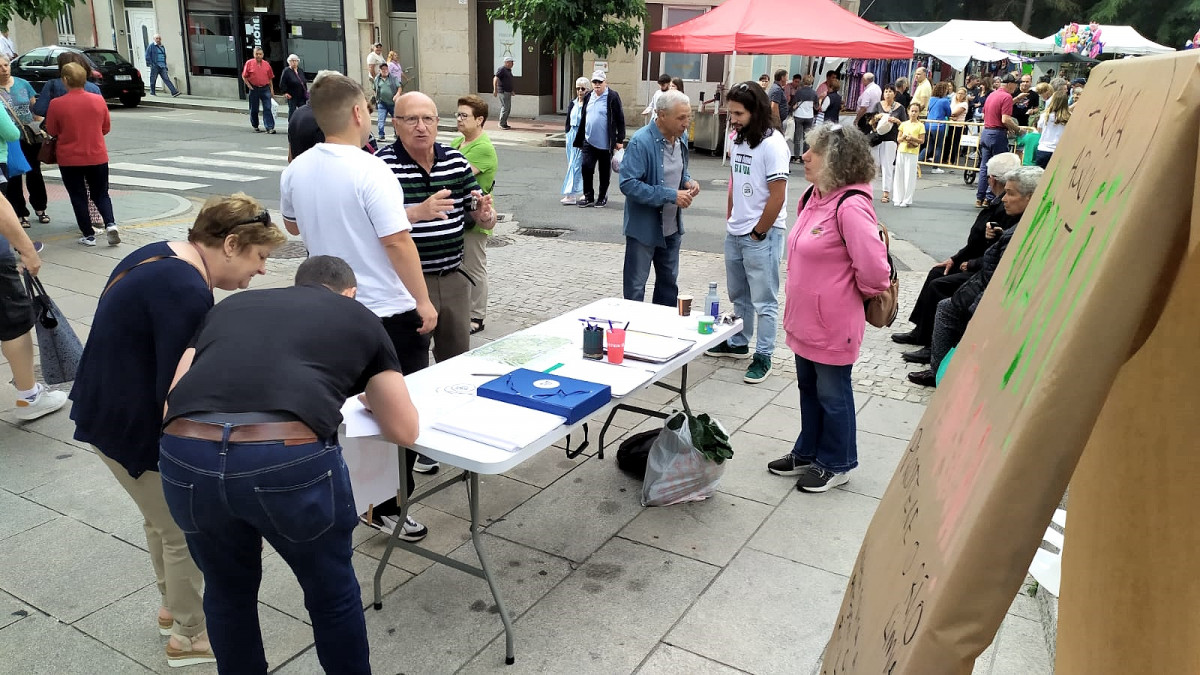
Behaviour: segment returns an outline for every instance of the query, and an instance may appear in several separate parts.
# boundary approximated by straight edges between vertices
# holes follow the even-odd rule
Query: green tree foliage
[[[487,11],[489,19],[506,21],[519,28],[524,39],[539,42],[545,52],[552,53],[573,52],[577,54],[592,52],[605,58],[613,48],[621,46],[631,50],[640,49],[643,37],[643,23],[647,16],[645,0],[501,0],[499,8]]]
[[[39,22],[45,19],[54,19],[66,8],[74,4],[76,0],[0,0],[0,25],[8,26],[14,17],[24,19],[33,23]]]

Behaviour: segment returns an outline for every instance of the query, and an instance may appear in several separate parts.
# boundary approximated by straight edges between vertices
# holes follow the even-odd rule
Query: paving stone
[[[860,430],[857,435],[859,466],[850,473],[851,478],[850,482],[838,488],[846,491],[877,498],[882,498],[908,445],[908,441]]]
[[[901,400],[892,400],[875,397],[860,410],[857,417],[858,429],[909,441],[924,413],[924,406]]]
[[[698,384],[689,391],[689,404],[695,413],[706,412],[721,420],[727,417],[746,419],[750,418],[777,395],[774,390],[758,388],[754,385],[733,383],[711,378]]]
[[[779,458],[791,450],[793,442],[786,442],[740,430],[731,435],[731,445],[734,451],[734,458],[728,461],[718,489],[722,493],[734,495],[773,506],[779,504],[793,488],[796,479],[771,475],[766,467],[769,462]]]
[[[11,409],[5,408],[0,410],[0,420],[12,423],[24,430],[31,432],[70,444],[90,452],[92,448],[87,444],[74,440],[75,425],[69,416],[70,408],[72,404],[68,401],[66,405],[58,411],[29,422],[19,422],[12,415]],[[65,391],[69,391],[69,385],[57,387]],[[85,340],[81,335],[80,340]]]
[[[852,570],[868,526],[878,504],[878,499],[835,489],[821,494],[810,494],[793,490],[762,527],[749,544],[751,548],[799,562],[837,574],[848,576]]]
[[[157,673],[181,672],[167,666],[164,649],[167,639],[158,634],[155,618],[161,599],[155,586],[151,584],[76,623],[76,627],[115,650],[136,660],[142,665]],[[306,624],[259,602],[258,611],[266,658],[271,667],[277,666],[291,658],[313,642],[311,628]],[[214,675],[218,672],[214,663],[187,667],[187,675]],[[106,672],[96,669],[96,674]]]
[[[482,525],[496,521],[526,501],[538,492],[538,488],[502,475],[481,475],[480,481],[479,517]],[[453,515],[469,522],[470,518],[470,510],[467,495],[467,483],[458,484],[422,500],[421,504]],[[545,452],[555,452],[551,448]]]
[[[4,514],[0,522],[0,541],[28,530],[58,517],[58,514],[24,497],[15,495],[5,490],[0,490],[0,513]]]
[[[762,408],[742,427],[742,431],[773,438],[788,443],[794,443],[800,430],[800,417],[797,410],[773,404],[768,404]]]
[[[311,626],[309,614],[305,606],[303,591],[293,572],[282,557],[276,553],[263,559],[263,575],[259,595],[260,602]],[[373,584],[374,574],[378,566],[378,560],[355,550],[351,560],[360,588],[363,608],[373,605]],[[413,575],[389,564],[382,577],[382,590],[385,595],[411,579]]]
[[[4,654],[0,669],[7,673],[19,673],[26,675],[129,675],[150,673],[144,666],[75,629],[50,617],[35,613],[0,630],[0,654]]]
[[[819,659],[832,631],[842,601],[847,578],[755,550],[744,549],[701,596],[663,641],[702,656],[756,675],[793,675],[810,672]]]
[[[604,674],[632,672],[712,580],[719,568],[618,538],[609,542],[517,622],[516,663],[512,666],[503,666],[504,638],[499,637],[462,669],[462,673],[502,672],[515,674],[540,673]],[[630,611],[630,598],[637,597],[637,611]]]
[[[1042,622],[1041,611],[1037,598],[1028,594],[1026,589],[1034,582],[1032,577],[1028,577],[1026,582],[1022,585],[1009,609],[1008,614],[1018,616],[1036,622]]]
[[[785,388],[772,400],[772,404],[797,410],[799,409],[799,396],[798,389],[794,388]]]
[[[419,522],[429,528],[429,535],[419,543],[420,547],[435,553],[447,554],[469,539],[469,522],[435,509],[419,505],[410,509],[410,515]],[[386,535],[361,525],[355,532],[355,538],[366,535],[365,539],[355,544],[355,549],[377,560],[381,559],[386,549],[387,541]],[[433,561],[396,547],[389,559],[389,565],[393,565],[414,574],[419,574],[431,566]]]
[[[36,612],[36,610],[10,595],[0,591],[0,629],[12,624],[25,618]]]
[[[641,483],[627,476],[616,467],[615,452],[609,461],[590,459],[572,472],[567,479],[555,483],[510,513],[505,519],[490,526],[488,532],[545,552],[579,562],[585,560],[640,512]]]
[[[1054,671],[1045,641],[1042,625],[1038,622],[1014,615],[1007,615],[1001,626],[991,669],[991,675],[1048,675]]]
[[[0,447],[5,448],[0,454],[0,487],[16,494],[21,494],[50,482],[63,475],[77,475],[93,469],[95,460],[89,451],[31,431],[0,423]]]
[[[8,538],[0,548],[0,587],[56,618],[69,623],[89,614],[153,581],[153,570],[148,556],[145,552],[64,516]]]
[[[725,566],[772,512],[772,507],[756,502],[723,493],[718,493],[703,501],[660,507],[647,507],[618,534],[622,537],[714,565]]]
[[[485,581],[446,566],[437,565],[385,597],[382,611],[366,610],[373,668],[377,672],[435,674],[455,672],[503,630],[499,614],[493,609],[494,601]],[[495,537],[484,535],[484,544],[501,597],[513,617],[521,616],[571,571],[566,561]],[[309,650],[278,672],[299,675],[321,672],[314,649]],[[474,565],[478,564],[474,548],[469,542],[456,550],[451,557]],[[533,647],[535,640],[517,627],[517,653]]]
[[[89,525],[103,532],[113,534],[135,546],[145,549],[146,545],[143,525],[144,519],[133,500],[121,486],[104,463],[93,453],[82,453],[89,464],[89,470],[62,475],[51,481],[26,493],[25,497],[45,506]]]
[[[562,447],[555,446],[542,451],[532,458],[505,473],[505,476],[539,488],[547,487],[567,474],[586,460],[583,456],[568,460]],[[590,439],[593,446],[598,443],[598,427],[592,429]],[[615,428],[610,432],[615,434],[621,430]]]
[[[742,672],[680,648],[665,643],[660,644],[636,672],[637,675],[736,675]]]

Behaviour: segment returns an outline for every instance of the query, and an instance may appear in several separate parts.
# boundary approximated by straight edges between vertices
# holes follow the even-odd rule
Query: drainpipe
[[[88,0],[88,5],[91,17],[93,32],[93,46],[99,47],[98,40],[98,31],[96,23],[94,3],[93,0]]]

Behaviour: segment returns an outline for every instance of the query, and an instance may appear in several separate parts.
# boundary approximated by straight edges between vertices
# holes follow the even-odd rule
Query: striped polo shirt
[[[430,172],[426,172],[398,142],[382,147],[375,154],[388,165],[403,189],[405,208],[418,205],[442,189],[449,189],[455,205],[444,220],[413,221],[411,235],[417,248],[424,274],[444,273],[459,268],[463,259],[464,231],[464,203],[473,190],[480,189],[468,162],[459,151],[435,142],[434,147],[435,160]]]

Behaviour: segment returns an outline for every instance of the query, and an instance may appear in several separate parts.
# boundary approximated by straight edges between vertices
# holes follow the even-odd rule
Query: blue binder
[[[568,424],[573,424],[602,407],[611,400],[611,387],[607,385],[558,376],[554,374],[522,369],[518,369],[479,386],[476,392],[478,396],[521,406],[565,417]]]

